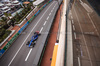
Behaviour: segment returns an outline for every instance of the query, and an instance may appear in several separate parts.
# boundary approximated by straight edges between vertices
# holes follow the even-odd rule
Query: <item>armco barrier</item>
[[[2,49],[0,51],[0,56],[2,56],[2,54],[6,51]]]
[[[29,24],[35,17],[35,15],[33,16],[32,17],[29,21]]]
[[[43,8],[43,7],[40,9],[40,12]]]
[[[14,40],[18,37],[19,33],[16,33],[8,43],[4,46],[3,50],[5,50],[12,44]]]
[[[26,27],[29,23],[28,21],[18,32],[20,34]]]
[[[40,10],[34,15],[37,16],[39,14]]]
[[[46,7],[47,4],[46,3],[43,7],[43,8]]]
[[[8,48],[19,35],[20,33],[21,35],[21,33],[26,27],[35,17],[36,16],[38,15],[41,10],[45,7],[47,7],[45,6],[53,0],[51,0],[45,4],[34,16],[32,16],[30,20],[17,32],[12,38],[3,48],[3,49],[0,50],[0,58],[2,55]]]

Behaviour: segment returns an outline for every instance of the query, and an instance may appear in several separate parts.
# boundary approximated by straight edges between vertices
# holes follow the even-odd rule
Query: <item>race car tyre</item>
[[[37,34],[40,36],[41,34],[42,33]]]

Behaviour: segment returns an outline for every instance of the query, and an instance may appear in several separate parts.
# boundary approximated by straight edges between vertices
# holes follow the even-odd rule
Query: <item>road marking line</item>
[[[72,19],[73,19],[72,15],[71,18]]]
[[[26,62],[32,50],[32,48],[31,48],[25,60]]]
[[[75,26],[73,24],[73,29],[75,32]]]
[[[50,12],[49,17],[51,14]]]
[[[49,15],[47,18],[48,21],[49,17]]]
[[[44,15],[51,6],[54,2],[55,3],[54,1],[43,14],[36,24],[31,31],[24,41],[14,56],[8,65],[9,66],[10,66],[12,62],[15,58],[18,53],[24,44],[26,40],[27,40],[31,33],[32,32],[33,32],[34,29],[40,21]]]
[[[83,56],[82,47],[80,44],[81,56]]]
[[[99,32],[98,32],[96,27],[89,14],[88,12],[87,14],[93,26],[96,31],[98,36],[99,36]]]
[[[50,11],[53,12],[53,9]]]
[[[45,21],[43,25],[45,25],[47,21]]]
[[[74,24],[74,21],[72,19],[72,24]]]
[[[40,34],[43,29],[43,26],[40,30]]]
[[[53,8],[54,10],[54,7]]]
[[[82,33],[83,39],[86,46],[87,51],[89,58],[91,66],[93,66],[92,63],[90,55],[86,42],[85,37],[84,37],[82,28],[78,18],[78,16],[74,8],[73,8],[76,15],[76,17],[78,21],[79,26]]]
[[[78,56],[78,62],[79,66],[81,66],[80,62],[80,58]]]
[[[74,36],[76,40],[76,33],[74,31]]]
[[[71,10],[70,12],[71,17],[72,15]]]
[[[72,16],[71,9],[69,12],[70,16]]]

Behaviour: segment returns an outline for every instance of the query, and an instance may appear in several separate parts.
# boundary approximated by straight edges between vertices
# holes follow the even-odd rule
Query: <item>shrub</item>
[[[3,29],[2,27],[0,30],[0,38],[3,34],[4,36],[5,31],[4,27]]]
[[[8,37],[11,32],[10,30],[6,30],[6,32],[5,30],[2,36],[0,36],[0,43],[6,38]]]

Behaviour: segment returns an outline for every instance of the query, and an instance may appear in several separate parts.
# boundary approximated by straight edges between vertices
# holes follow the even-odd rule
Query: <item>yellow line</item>
[[[57,53],[58,47],[58,45],[55,45],[54,47],[52,59],[51,66],[55,66],[56,62]]]

